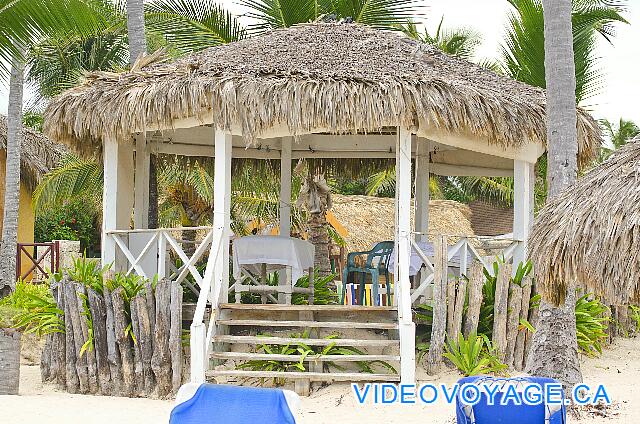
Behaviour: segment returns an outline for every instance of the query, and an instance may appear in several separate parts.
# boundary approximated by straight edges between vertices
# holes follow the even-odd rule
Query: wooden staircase
[[[348,381],[369,382],[375,381],[392,382],[399,381],[399,376],[379,363],[384,362],[399,371],[400,365],[397,311],[395,307],[368,307],[335,305],[221,304],[216,322],[216,330],[210,355],[212,365],[207,373],[207,379],[229,384],[241,384],[250,383],[256,379],[283,379],[294,383],[294,388],[299,394],[308,395],[312,382]],[[363,354],[333,355],[306,355],[270,354],[257,350],[260,345],[295,346],[300,344],[320,349],[329,346],[357,348]],[[268,361],[292,363],[302,361],[307,371],[272,371],[237,369],[238,365],[250,361]],[[368,363],[374,372],[362,372],[359,364]]]

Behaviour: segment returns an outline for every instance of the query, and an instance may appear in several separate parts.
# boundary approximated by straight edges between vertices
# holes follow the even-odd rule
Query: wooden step
[[[220,305],[220,309],[227,310],[240,310],[263,311],[276,311],[281,312],[285,311],[316,312],[343,312],[347,313],[352,312],[397,312],[396,306],[375,306],[341,305],[295,305],[273,304],[247,304],[225,303]]]
[[[270,378],[301,379],[315,381],[384,381],[395,382],[400,381],[400,376],[393,374],[348,373],[328,373],[306,372],[261,371],[239,370],[211,370],[206,373],[206,377],[228,377],[251,378]]]
[[[293,320],[289,321],[283,320],[268,320],[223,319],[215,321],[218,325],[239,326],[262,327],[297,327],[320,328],[338,328],[361,329],[380,329],[385,330],[398,329],[398,325],[395,323],[369,322],[337,321],[305,321]]]
[[[210,356],[215,359],[247,361],[256,360],[267,360],[285,362],[298,362],[302,360],[305,362],[368,362],[374,361],[395,362],[400,361],[400,357],[396,355],[308,355],[304,357],[301,355],[291,355],[243,352],[213,352]]]
[[[276,337],[268,336],[263,337],[255,336],[245,336],[219,335],[214,337],[214,342],[240,344],[273,344],[278,345],[299,344],[303,344],[311,346],[327,346],[332,345],[341,346],[364,347],[377,347],[398,346],[399,340],[372,340],[350,339],[325,339]]]

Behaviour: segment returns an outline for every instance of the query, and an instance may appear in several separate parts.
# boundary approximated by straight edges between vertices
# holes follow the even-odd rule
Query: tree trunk
[[[572,2],[568,0],[544,0],[545,40],[545,65],[547,92],[546,107],[547,125],[549,198],[552,198],[565,188],[575,182],[577,175],[577,151],[576,106],[575,93],[576,85],[571,14],[572,10]],[[569,286],[564,305],[556,308],[542,301],[540,308],[540,316],[527,362],[526,371],[530,374],[555,378],[563,384],[568,395],[572,386],[582,380],[578,356],[575,319],[575,294],[573,282],[567,282]]]
[[[23,134],[22,121],[23,89],[24,77],[24,64],[18,59],[13,62],[11,72],[10,80],[7,127],[6,165],[2,240],[0,244],[0,299],[12,292],[15,287],[16,259],[19,203],[20,195],[20,182],[21,148]]]
[[[326,214],[322,213],[310,213],[310,217],[308,222],[309,232],[309,241],[313,244],[315,248],[314,267],[318,269],[320,276],[325,276],[331,274],[331,268],[329,258],[329,238],[327,228]]]
[[[128,38],[130,57],[130,63],[132,66],[140,56],[145,53],[147,48],[145,34],[144,11],[143,0],[126,0]]]
[[[6,329],[0,328],[0,395],[18,395],[20,375],[20,342],[21,334],[11,329]]]

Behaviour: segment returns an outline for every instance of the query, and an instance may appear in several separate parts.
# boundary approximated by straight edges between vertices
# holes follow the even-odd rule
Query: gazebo
[[[178,249],[165,229],[146,230],[149,158],[151,152],[215,157],[213,228],[193,256],[199,259],[211,244],[205,275],[198,275],[192,258],[182,257],[186,265],[177,278],[192,272],[201,289],[191,331],[191,377],[194,382],[204,381],[211,338],[219,331],[214,319],[207,330],[203,319],[207,302],[216,312],[229,294],[229,272],[231,165],[233,158],[279,159],[281,163],[280,232],[289,237],[292,159],[396,159],[395,245],[397,254],[394,305],[400,342],[400,379],[405,383],[415,382],[415,334],[411,306],[422,288],[411,289],[408,270],[412,246],[428,234],[429,174],[469,176],[514,176],[515,184],[513,243],[509,253],[517,263],[526,259],[526,242],[533,217],[534,164],[545,151],[545,92],[504,77],[399,34],[348,23],[314,23],[301,25],[216,47],[168,63],[153,54],[139,61],[129,73],[96,72],[87,76],[86,82],[51,101],[46,112],[46,132],[82,152],[102,155],[104,162],[103,263],[151,276],[142,264],[149,254],[160,278],[168,275],[163,261],[167,242]],[[579,154],[581,163],[587,162],[601,142],[597,123],[581,109],[578,116]],[[415,178],[415,226],[411,229],[410,210]],[[129,227],[132,210],[135,229]]]
[[[538,285],[541,293],[550,303],[563,304],[568,284],[572,282],[579,283],[611,305],[628,305],[640,302],[640,212],[640,137],[636,137],[614,153],[610,158],[587,173],[574,184],[549,201],[538,215],[530,240]]]

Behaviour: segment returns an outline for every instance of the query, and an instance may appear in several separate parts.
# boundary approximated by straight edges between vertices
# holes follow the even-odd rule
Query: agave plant
[[[465,376],[469,376],[492,373],[493,374],[502,374],[507,369],[506,365],[500,362],[496,350],[487,336],[473,333],[466,339],[461,333],[457,340],[449,340],[445,348],[446,352],[442,355],[453,363]]]

